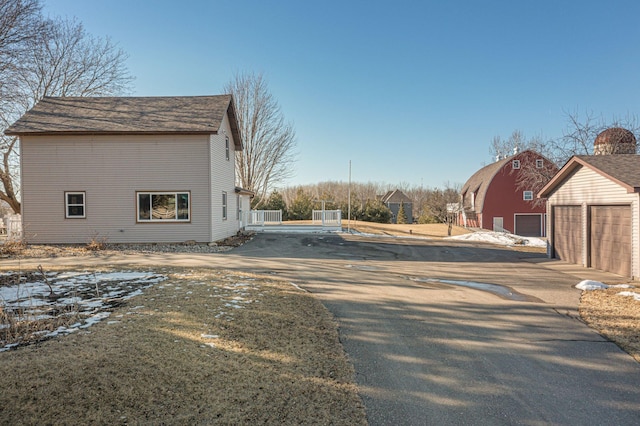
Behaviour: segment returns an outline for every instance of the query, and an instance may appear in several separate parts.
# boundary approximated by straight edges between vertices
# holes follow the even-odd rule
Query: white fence
[[[250,215],[249,221],[249,225],[282,224],[282,210],[251,210]]]
[[[312,220],[314,225],[316,224],[320,224],[323,226],[341,226],[341,210],[313,210]]]
[[[21,240],[22,236],[22,226],[21,215],[14,214],[6,216],[4,220],[0,217],[0,234],[6,234],[7,240],[13,241],[17,241]]]

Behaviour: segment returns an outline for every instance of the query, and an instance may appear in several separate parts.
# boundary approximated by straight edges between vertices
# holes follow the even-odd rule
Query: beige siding
[[[210,146],[211,168],[210,175],[211,179],[210,183],[211,193],[211,237],[212,241],[217,241],[236,234],[239,230],[240,224],[236,214],[237,208],[237,199],[235,191],[235,160],[234,141],[227,116],[225,116],[219,134],[210,136]],[[222,219],[222,193],[227,192],[227,220]],[[226,153],[225,138],[229,136],[229,160],[226,159]]]
[[[21,143],[23,215],[25,234],[27,241],[45,243],[85,243],[94,236],[105,238],[109,242],[178,242],[193,240],[204,242],[211,241],[209,185],[209,140],[207,135],[187,136],[51,136],[23,137]],[[136,191],[191,191],[191,223],[137,223]],[[86,191],[86,219],[65,219],[64,191]]]
[[[631,205],[632,229],[632,259],[631,272],[634,277],[640,277],[640,210],[639,195],[634,193],[627,193],[625,188],[586,167],[581,167],[574,174],[570,175],[560,187],[549,197],[548,206],[548,212],[555,205],[582,205],[583,239],[583,247],[582,254],[583,264],[586,265],[588,260],[588,230],[586,224],[588,224],[588,205]]]

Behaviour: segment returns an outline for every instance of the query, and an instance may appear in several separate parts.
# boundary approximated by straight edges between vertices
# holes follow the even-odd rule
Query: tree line
[[[323,206],[327,210],[341,210],[342,216],[346,220],[349,210],[349,194],[351,201],[351,219],[383,223],[390,223],[393,213],[381,202],[381,197],[390,190],[399,189],[412,200],[412,212],[406,211],[405,216],[411,215],[417,223],[445,223],[451,220],[451,204],[459,203],[459,193],[460,185],[445,184],[444,188],[430,188],[402,183],[398,185],[371,182],[363,183],[350,183],[339,181],[327,181],[314,184],[290,186],[274,190],[266,198],[255,197],[252,204],[253,208],[268,210],[283,210],[283,220],[311,220],[313,210],[320,210]],[[402,210],[408,209],[409,205],[403,205]]]

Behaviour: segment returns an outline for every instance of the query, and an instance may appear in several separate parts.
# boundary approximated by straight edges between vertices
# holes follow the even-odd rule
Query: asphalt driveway
[[[99,263],[217,267],[277,275],[315,294],[334,315],[339,325],[342,344],[355,366],[357,382],[371,425],[514,424],[599,424],[640,425],[640,364],[579,321],[577,313],[580,292],[572,287],[584,278],[610,282],[625,281],[613,275],[546,259],[544,255],[483,244],[435,240],[367,238],[345,234],[259,234],[253,241],[229,252],[216,254],[191,254],[163,253],[93,258]],[[64,264],[87,263],[92,259],[57,259],[50,263]],[[38,260],[20,260],[24,267]]]
[[[337,318],[344,347],[355,366],[358,383],[371,425],[484,424],[640,424],[640,366],[632,358],[579,321],[576,312],[580,294],[573,286],[584,278],[610,282],[623,281],[620,277],[545,259],[544,255],[488,245],[411,239],[388,239],[357,237],[346,235],[289,235],[261,234],[252,242],[230,253],[227,258],[246,262],[244,269],[278,274],[316,294]],[[475,283],[500,285],[484,290],[469,288]]]

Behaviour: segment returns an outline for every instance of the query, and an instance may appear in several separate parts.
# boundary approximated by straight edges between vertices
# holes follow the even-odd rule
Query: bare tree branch
[[[261,74],[236,74],[232,81],[225,86],[224,90],[234,96],[239,124],[244,146],[243,150],[237,153],[236,160],[237,179],[242,187],[255,192],[259,201],[266,201],[268,192],[291,176],[292,172],[291,166],[295,159],[294,149],[296,144],[294,127],[286,122],[278,104],[273,96],[269,91],[266,82]]]
[[[45,19],[40,13],[40,0],[0,0],[0,133],[45,96],[111,96],[128,92],[132,79],[125,66],[127,55],[109,39],[100,39],[88,35],[81,24],[74,20],[57,19],[53,20]],[[0,152],[2,156],[0,167],[0,200],[6,201],[17,214],[20,210],[17,139],[0,134]]]

